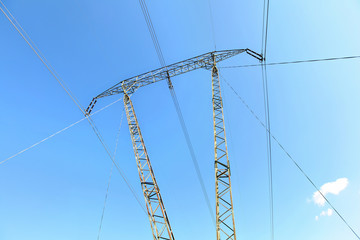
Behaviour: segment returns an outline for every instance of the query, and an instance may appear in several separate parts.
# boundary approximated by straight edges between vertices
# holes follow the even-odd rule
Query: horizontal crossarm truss
[[[126,89],[127,94],[131,94],[139,88],[162,80],[166,80],[168,77],[172,77],[186,73],[197,69],[204,68],[210,70],[213,64],[213,56],[215,56],[217,62],[219,62],[244,52],[248,49],[237,49],[233,50],[216,51],[211,52],[195,57],[161,68],[136,76],[130,78],[122,81],[98,95],[96,99],[117,94],[124,93],[123,88]]]

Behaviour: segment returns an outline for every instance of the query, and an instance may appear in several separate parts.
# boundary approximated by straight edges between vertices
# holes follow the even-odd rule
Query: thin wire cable
[[[74,123],[68,126],[49,136],[45,138],[25,149],[0,162],[0,165],[21,154],[30,149],[51,138],[68,129],[72,127],[86,119],[88,120],[90,124],[101,143],[108,154],[113,163],[116,167],[118,171],[132,193],[138,203],[143,210],[146,215],[146,213],[145,208],[144,208],[139,199],[134,189],[127,179],[126,175],[123,172],[111,155],[99,131],[94,124],[92,119],[90,119],[90,116],[92,116],[121,100],[120,98],[112,103],[97,111],[90,115],[85,117]]]
[[[87,116],[87,120],[88,120],[93,130],[103,147],[113,163],[116,168],[123,179],[127,185],[129,189],[135,198],[137,202],[142,209],[145,214],[147,215],[147,213],[144,207],[138,197],[134,189],[130,183],[129,182],[125,174],[118,164],[115,160],[113,156],[110,152],[102,136],[97,128],[94,123],[90,116]]]
[[[267,48],[268,28],[269,6],[269,0],[264,0],[263,11],[263,16],[262,39],[262,51],[263,61],[261,62],[262,68],[262,77],[263,89],[264,103],[265,121],[267,132],[266,130],[267,148],[268,172],[269,204],[269,208],[270,214],[269,218],[270,222],[270,240],[274,240],[274,214],[273,191],[273,184],[272,161],[272,152],[271,139],[270,132],[271,134],[270,113],[269,102],[268,91],[267,70],[265,65],[267,61]]]
[[[67,94],[85,116],[97,137],[112,161],[115,165],[117,169],[131,191],[146,215],[146,212],[144,208],[141,204],[133,188],[127,180],[125,175],[118,165],[116,163],[106,145],[99,131],[90,116],[86,114],[86,113],[79,102],[76,98],[71,92],[69,88],[66,86],[64,82],[53,69],[53,68],[46,59],[47,58],[42,57],[43,55],[39,49],[35,47],[31,44],[32,40],[26,38],[27,34],[21,31],[23,29],[3,3],[1,0],[0,3],[3,7],[3,9],[0,5],[0,9],[5,16],[14,27],[17,31],[30,47],[51,74],[61,86]],[[6,9],[7,13],[3,10]],[[19,25],[17,27],[16,23]]]
[[[212,30],[212,33],[214,45],[215,52],[217,48],[216,45],[215,31],[214,26],[213,15],[211,3],[211,0],[208,0],[209,9],[210,13],[210,18]]]
[[[267,0],[266,9],[267,9],[266,12],[266,19],[264,15],[263,19],[265,20],[265,32],[264,41],[263,58],[265,62],[267,58],[267,48],[268,32],[268,25],[269,19],[268,21],[269,15],[269,0]],[[265,2],[265,0],[264,0],[264,4]]]
[[[145,0],[139,0],[139,1],[147,26],[153,42],[153,44],[157,53],[159,61],[162,67],[166,66],[162,51],[152,22],[147,6]]]
[[[111,181],[112,174],[114,166],[114,164],[112,163],[109,176],[106,192],[104,202],[102,213],[101,217],[100,222],[98,233],[97,240],[101,239],[100,238],[100,235],[102,227],[103,220],[106,206],[108,195],[109,190]]]
[[[60,130],[39,141],[28,147],[20,151],[4,160],[0,162],[0,165],[21,154],[45,141],[50,139],[55,136],[76,125],[86,119],[86,117],[85,117],[81,119]],[[92,116],[100,112],[121,100],[121,98],[117,100],[100,109],[90,115]]]
[[[264,123],[260,119],[257,115],[252,109],[243,99],[229,83],[223,76],[223,79],[228,86],[238,98],[250,113],[270,135],[282,150],[292,162],[296,167],[310,183],[319,193],[336,213],[341,219],[345,224],[358,239],[360,239],[359,235],[354,230],[340,213],[334,206],[325,196],[320,190],[320,188],[313,182],[309,176],[294,159],[290,154],[277,139],[266,127]]]
[[[329,58],[317,59],[301,60],[282,62],[276,62],[260,64],[241,65],[229,66],[224,66],[219,68],[240,68],[255,67],[264,65],[268,66],[277,65],[283,65],[292,64],[305,63],[318,62],[329,61],[342,60],[355,59],[360,58],[360,55],[356,55],[352,56],[338,57]]]
[[[181,110],[180,106],[173,87],[169,88],[170,92],[174,103],[183,133],[185,137],[186,141],[193,163],[199,181],[201,186],[202,192],[204,196],[208,209],[215,227],[216,225],[214,215],[211,206],[210,202],[205,186],[201,173],[199,165],[193,148],[184,119]],[[154,28],[151,19],[145,0],[139,0],[145,20],[147,24],[149,32],[153,41],[153,44],[157,53],[159,61],[162,67],[166,67],[166,65],[158,39]]]
[[[221,89],[221,95],[223,99],[222,101],[224,109],[224,116],[228,116],[229,117],[224,117],[226,128],[229,131],[225,132],[230,134],[227,136],[229,140],[227,143],[229,144],[228,148],[229,156],[232,151],[234,156],[236,151],[234,150],[236,149],[233,144],[234,142],[233,133],[232,128],[230,122],[230,113],[229,108],[227,103],[231,103],[228,97],[226,88],[222,87]],[[233,180],[235,179],[237,183],[238,187],[242,185],[241,180],[237,173],[235,173],[234,168],[235,165],[235,170],[239,172],[240,173],[239,175],[241,176],[241,172],[237,162],[236,159],[229,163],[232,164],[231,171],[232,183],[232,187],[234,186],[233,184]],[[236,188],[236,192],[237,191],[239,196],[243,196],[240,190],[240,188]],[[221,84],[221,86],[223,86],[223,78],[220,78]],[[219,74],[221,74],[220,71]]]
[[[107,187],[106,193],[105,196],[104,203],[102,211],[98,233],[97,240],[99,240],[102,227],[105,210],[108,196],[110,186],[114,165],[113,162],[110,171]],[[124,109],[123,109],[119,126],[116,138],[116,141],[114,153],[113,154],[115,160],[117,151],[120,132],[123,120],[124,113]]]
[[[213,211],[212,210],[211,205],[202,175],[200,169],[199,164],[196,157],[192,143],[190,139],[188,131],[185,123],[179,103],[175,92],[173,88],[170,91],[178,117],[183,133],[185,137],[186,141],[191,157],[197,176],[198,180],[200,183],[202,192],[205,199],[205,201],[207,205],[209,213],[213,222],[215,229],[216,227],[216,223]]]
[[[270,113],[269,103],[268,90],[268,85],[267,76],[266,65],[262,65],[262,70],[263,90],[264,102],[265,122],[266,128],[269,131],[266,131],[267,147],[268,171],[268,175],[269,193],[269,197],[270,219],[270,230],[271,228],[270,236],[271,234],[270,240],[274,240],[274,217],[273,190],[273,183],[272,162],[272,150],[271,139],[270,132],[271,134]]]
[[[36,50],[38,54],[42,59],[42,61],[46,63],[46,67],[51,69],[53,75],[54,73],[60,81],[61,82],[60,84],[61,86],[66,88],[65,90],[70,94],[69,96],[73,98],[74,101],[78,103],[77,105],[80,106],[79,101],[72,93],[70,89],[66,86],[65,82],[63,81],[59,75],[52,66],[47,59],[27,33],[22,27],[21,25],[11,13],[5,5],[0,1],[1,4],[12,19],[13,21],[22,32],[23,36],[22,35],[23,39],[25,35],[31,46],[29,47],[32,47]],[[21,34],[17,28],[16,30]],[[17,27],[13,24],[14,27],[16,28]],[[25,41],[27,40],[25,39],[24,39]]]
[[[30,37],[25,37],[28,36],[21,26],[6,7],[1,0],[0,0],[0,4],[4,7],[4,9],[3,9],[0,5],[0,10],[2,11],[5,16],[10,22],[21,36],[26,42],[41,61],[48,70],[53,76],[60,85],[84,115],[85,113],[79,102],[74,96],[64,82],[53,69],[53,68],[46,59],[41,52],[36,46],[35,44],[30,44],[33,43],[33,42]],[[6,12],[3,10],[5,9],[7,11]]]
[[[268,89],[267,78],[266,69],[262,69],[263,91],[264,101],[265,123],[265,129],[269,129],[269,132],[267,130],[266,133],[267,151],[268,169],[269,199],[270,221],[270,238],[273,240],[274,238],[274,221],[273,192],[272,161],[272,157],[271,138],[269,133],[271,129],[270,126],[269,103],[268,96]],[[220,72],[221,78],[225,80],[225,79],[221,73]],[[265,67],[267,66],[262,66]]]
[[[266,0],[264,0],[263,7],[263,13],[262,28],[262,38],[261,49],[261,53],[263,57],[264,55],[264,41],[265,25],[265,14],[266,4]]]

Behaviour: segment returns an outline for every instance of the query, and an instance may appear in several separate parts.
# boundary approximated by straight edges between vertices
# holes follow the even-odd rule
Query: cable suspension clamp
[[[257,59],[261,62],[263,62],[265,60],[262,55],[252,50],[247,48],[245,51],[246,51],[246,53],[253,57]]]
[[[173,87],[170,76],[168,70],[167,73],[167,81],[169,89],[173,89]]]
[[[91,115],[90,114],[94,107],[97,101],[97,100],[96,96],[95,99],[94,97],[85,111],[85,116]]]

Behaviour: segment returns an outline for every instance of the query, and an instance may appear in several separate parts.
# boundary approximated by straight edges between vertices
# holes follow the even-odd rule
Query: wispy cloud
[[[324,216],[329,216],[329,217],[333,215],[333,210],[329,208],[330,209],[325,210],[327,211],[323,211],[319,214],[321,215],[317,216],[315,216],[315,220],[318,221],[319,220],[319,216],[321,217]]]
[[[324,206],[325,202],[325,201],[324,197],[320,194],[320,192],[325,196],[328,194],[332,194],[337,195],[347,187],[349,182],[347,178],[340,178],[333,182],[331,182],[325,183],[325,184],[321,186],[320,191],[321,192],[317,191],[313,194],[313,202],[319,206]]]
[[[320,216],[331,216],[333,214],[333,210],[329,208],[327,211],[322,211],[320,214]]]

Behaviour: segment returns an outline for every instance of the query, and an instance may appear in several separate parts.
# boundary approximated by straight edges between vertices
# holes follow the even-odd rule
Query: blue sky
[[[359,60],[333,61],[268,67],[268,76],[272,132],[319,187],[342,178],[348,178],[348,184],[338,195],[329,193],[328,197],[356,231],[360,233],[360,161],[359,90]],[[77,125],[0,166],[0,239],[48,239],[55,240],[96,239],[110,170],[111,162],[86,121]],[[94,96],[121,80],[160,67],[138,1],[47,1],[3,0],[6,5],[85,108]],[[3,15],[0,16],[0,98],[2,112],[0,122],[1,161],[83,117],[70,99]],[[139,90],[133,97],[135,108],[176,239],[215,239],[215,234],[166,83],[162,82]],[[270,1],[268,52],[268,62],[360,55],[360,2],[355,0],[343,1],[280,1]],[[236,228],[239,239],[270,239],[265,131],[224,83],[223,85],[226,125],[232,173]],[[356,239],[336,215],[320,216],[322,211],[328,212],[329,205],[319,206],[311,199],[315,191],[278,146],[273,142],[274,209],[275,239]],[[148,1],[148,6],[167,64],[172,63],[214,50],[208,0],[184,1]],[[214,204],[213,139],[210,73],[204,69],[172,79],[212,203]],[[263,1],[212,1],[216,45],[218,49],[249,48],[259,52],[261,48],[262,8]],[[138,205],[118,173],[114,171],[100,239],[151,239],[151,232],[147,217]],[[260,117],[264,120],[261,68],[221,69],[221,73]],[[142,201],[142,194],[127,126],[123,121],[116,158]],[[110,149],[114,149],[123,107],[121,101],[93,117]],[[256,64],[256,60],[244,54],[223,62],[221,66]],[[95,108],[99,109],[123,96],[114,96],[100,100]]]

